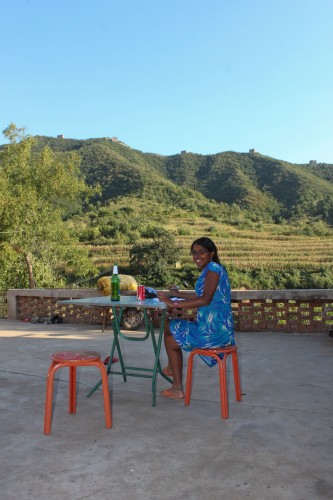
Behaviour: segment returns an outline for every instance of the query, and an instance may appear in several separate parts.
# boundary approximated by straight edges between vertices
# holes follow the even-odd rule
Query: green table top
[[[157,299],[152,299],[138,300],[136,296],[120,296],[120,301],[111,301],[110,296],[99,296],[97,297],[91,297],[79,299],[72,299],[57,301],[58,304],[78,305],[82,306],[91,307],[138,307],[148,309],[167,309],[167,305],[163,302],[161,302]]]

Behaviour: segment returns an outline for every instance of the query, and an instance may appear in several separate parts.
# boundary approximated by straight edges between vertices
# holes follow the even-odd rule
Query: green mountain
[[[333,165],[328,164],[306,165],[293,164],[258,154],[227,152],[210,155],[203,155],[188,153],[166,156],[142,152],[131,148],[125,144],[108,138],[79,140],[36,136],[36,148],[41,148],[46,145],[60,154],[77,153],[81,158],[81,168],[88,184],[101,186],[101,195],[94,200],[104,203],[121,196],[151,200],[166,205],[175,204],[182,209],[199,211],[206,216],[218,213],[228,214],[229,207],[238,207],[254,217],[277,221],[306,215],[322,219],[329,224],[333,224]]]

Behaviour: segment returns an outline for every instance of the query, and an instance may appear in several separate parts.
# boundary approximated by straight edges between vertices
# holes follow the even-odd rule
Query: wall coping
[[[280,299],[329,299],[333,299],[333,289],[297,289],[275,290],[245,290],[235,289],[231,291],[232,299],[238,299],[243,300],[247,298],[252,299]],[[86,295],[88,292],[92,296],[97,296],[101,294],[97,288],[39,288],[37,289],[9,289],[7,292],[7,297],[12,296],[24,296],[28,295],[33,296],[63,297],[69,294],[73,297],[78,297],[83,294]],[[193,290],[189,290],[188,293],[193,292]],[[127,292],[122,292],[123,294]]]

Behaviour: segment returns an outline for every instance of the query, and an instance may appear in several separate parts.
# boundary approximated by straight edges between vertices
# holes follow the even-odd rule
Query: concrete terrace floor
[[[207,368],[201,361],[196,360],[191,405],[157,396],[157,407],[151,407],[151,380],[130,377],[125,384],[119,376],[109,376],[113,414],[113,429],[105,429],[101,389],[90,398],[85,397],[87,391],[99,377],[96,368],[83,368],[78,371],[78,402],[76,415],[68,415],[68,369],[57,371],[56,396],[51,436],[43,435],[43,421],[46,375],[52,351],[82,348],[98,350],[105,357],[110,349],[111,331],[101,332],[100,328],[75,325],[44,325],[10,321],[2,319],[0,323],[0,445],[0,496],[2,500],[105,499],[123,500],[172,499],[267,499],[300,500],[333,498],[333,339],[326,334],[236,333],[239,350],[243,403],[235,403],[232,376],[229,370],[229,420],[221,420],[217,368]],[[150,342],[122,342],[126,364],[151,366],[152,350]],[[158,392],[169,385],[159,377]],[[166,361],[163,347],[162,366]]]

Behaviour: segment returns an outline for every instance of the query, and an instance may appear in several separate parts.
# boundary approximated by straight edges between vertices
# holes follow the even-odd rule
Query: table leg
[[[156,406],[156,396],[157,376],[157,372],[163,375],[162,372],[159,357],[161,348],[162,340],[164,333],[164,327],[166,315],[166,310],[163,310],[160,322],[160,328],[157,345],[156,344],[156,340],[154,335],[154,331],[152,329],[152,338],[155,354],[155,360],[153,373],[152,380],[152,406]]]
[[[114,334],[114,339],[112,343],[112,346],[106,371],[108,376],[111,371],[112,359],[114,355],[116,348],[118,354],[124,381],[126,382],[127,378],[126,377],[126,372],[124,363],[121,350],[118,336],[119,330],[119,320],[116,313],[116,311],[113,307],[113,312],[114,318],[112,322],[112,326]],[[102,379],[100,379],[91,390],[87,393],[87,397],[89,397],[99,388],[102,383]],[[120,313],[120,319],[121,317],[122,310]]]
[[[118,351],[119,359],[120,364],[124,381],[126,382],[126,372],[122,354],[119,341],[120,325],[121,318],[122,314],[122,308],[119,313],[119,317],[118,318],[116,308],[112,307],[114,317],[112,322],[112,326],[114,334],[114,340],[113,345],[114,343],[113,349],[116,345]],[[110,368],[108,372],[109,374],[110,372],[112,360],[112,356],[110,354],[110,361],[109,359]]]
[[[157,372],[165,379],[169,382],[172,383],[173,381],[171,378],[163,373],[159,357],[158,358]],[[156,356],[157,350],[157,345],[154,332],[154,328],[152,325],[152,329],[150,334],[152,338],[152,341],[154,349],[155,356]],[[163,338],[163,335],[162,336]]]
[[[157,343],[155,336],[154,328],[152,320],[148,316],[147,309],[144,307],[144,317],[146,329],[146,336],[143,338],[130,338],[124,337],[127,340],[145,340],[150,336],[152,340],[153,348],[155,356],[154,365],[153,369],[125,366],[122,354],[119,340],[119,336],[123,337],[120,331],[120,326],[122,311],[122,307],[117,315],[117,306],[112,307],[113,315],[112,326],[114,337],[112,344],[109,361],[106,370],[108,375],[111,373],[122,374],[125,382],[127,379],[127,375],[141,376],[143,377],[152,378],[152,406],[156,406],[157,374],[161,374],[165,379],[172,383],[172,379],[162,373],[162,370],[160,362],[160,355],[166,315],[166,310],[162,311],[160,323],[160,328]],[[111,369],[113,355],[117,351],[121,367],[121,372],[112,372]],[[152,375],[135,375],[125,370],[136,370],[152,372]],[[88,392],[87,397],[89,397],[99,388],[103,380],[99,380],[95,386]]]

